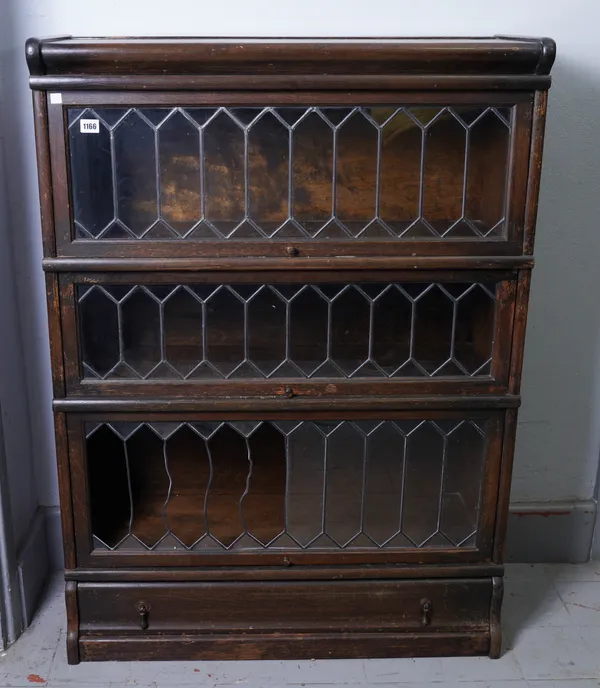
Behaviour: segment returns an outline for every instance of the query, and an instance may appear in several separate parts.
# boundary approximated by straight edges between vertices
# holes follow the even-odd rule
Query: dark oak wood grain
[[[554,41],[547,38],[520,38],[507,36],[486,38],[321,38],[179,38],[141,37],[121,39],[111,38],[55,38],[38,41],[39,60],[46,73],[81,73],[108,70],[112,73],[162,73],[172,70],[181,74],[241,70],[245,72],[276,71],[276,65],[292,65],[299,74],[318,73],[325,67],[330,74],[338,71],[340,63],[345,63],[360,71],[378,74],[389,72],[438,73],[458,71],[468,74],[481,72],[506,74],[515,73],[547,74],[551,68],[555,49]],[[29,39],[28,52],[35,44],[37,39]]]
[[[548,38],[371,39],[58,38],[27,40],[26,49],[33,99],[50,338],[61,516],[65,551],[68,660],[278,659],[500,654],[503,561],[540,180],[547,97],[556,44]],[[268,284],[292,303],[303,284],[329,293],[327,334],[323,333],[314,302],[294,322],[297,360],[308,361],[313,339],[331,360],[355,356],[394,361],[395,350],[428,366],[448,347],[449,364],[463,356],[481,357],[491,345],[491,364],[484,374],[423,374],[356,377],[345,370],[318,377],[259,371],[236,379],[194,379],[168,369],[169,355],[182,367],[215,345],[222,366],[237,358],[267,360],[272,351],[291,361],[291,310],[286,305],[284,345],[276,299],[259,308],[262,339],[250,327],[241,345],[236,323],[254,316],[252,290]],[[289,538],[289,509],[299,493],[303,528],[313,512],[322,512],[321,533],[347,527],[360,505],[359,542],[266,544],[280,526]],[[404,302],[367,311],[355,300],[339,316],[334,289],[362,284],[375,304],[380,284],[403,283]],[[201,324],[191,290],[206,294],[211,285],[239,285],[240,306],[227,299],[208,313],[204,295]],[[76,124],[85,107],[111,122],[124,117],[101,146]],[[294,126],[260,126],[308,107],[318,122],[297,139]],[[206,117],[229,117],[235,109],[239,130],[213,134]],[[201,217],[222,227],[186,238],[163,223],[188,230]],[[197,527],[202,520],[227,542],[198,547]],[[398,531],[386,542],[365,536],[367,519]],[[162,305],[150,319],[148,302],[124,305],[134,287]],[[350,124],[317,126],[341,108],[354,108]],[[83,322],[82,298],[101,291],[112,303],[107,311],[98,298]],[[327,239],[309,223],[328,219],[345,225]],[[144,379],[109,364],[117,345],[120,364],[134,359]],[[192,126],[159,133],[169,111]],[[490,301],[470,299],[462,284],[485,285]],[[449,289],[451,310],[420,286]],[[286,239],[272,236],[278,222],[300,223]],[[185,288],[189,300],[166,307],[177,287]],[[377,435],[380,425],[402,433],[402,440]],[[307,435],[291,447],[290,438],[300,422]],[[409,305],[403,331],[392,314]],[[89,361],[100,366],[106,379],[93,379]],[[240,218],[257,226],[235,236]],[[128,317],[111,320],[110,309],[127,308]],[[248,124],[258,107],[268,119]],[[163,546],[144,545],[166,532]],[[162,372],[150,371],[159,350]],[[360,238],[372,218],[375,232]],[[233,546],[241,525],[245,539]],[[220,425],[210,440],[201,434]],[[356,455],[357,431],[364,453]]]
[[[459,269],[502,270],[521,267],[532,267],[534,261],[528,256],[471,257],[467,256],[421,256],[416,257],[398,256],[371,258],[361,256],[360,247],[351,251],[354,255],[342,255],[340,249],[335,249],[340,255],[329,258],[319,258],[308,255],[304,259],[250,256],[229,259],[197,258],[164,258],[160,256],[149,258],[87,258],[75,259],[67,258],[45,259],[42,266],[48,271],[85,272],[109,271],[114,272],[130,271],[149,272],[188,272],[201,273],[206,271],[267,272],[274,271],[306,272],[328,270],[339,272],[355,270],[375,270],[382,271],[423,270],[444,269],[448,270]],[[282,254],[289,244],[283,244],[277,251]],[[121,244],[120,248],[126,253],[125,248]]]
[[[504,566],[495,564],[467,564],[463,565],[439,564],[435,567],[419,565],[395,564],[379,566],[374,565],[362,566],[296,566],[237,567],[233,566],[212,568],[207,567],[189,568],[170,567],[158,569],[91,569],[81,568],[65,571],[65,579],[82,582],[179,582],[267,580],[352,580],[441,578],[445,579],[462,578],[486,578],[503,576]]]
[[[127,398],[96,399],[90,398],[80,398],[58,399],[53,402],[56,411],[87,413],[100,413],[119,412],[134,415],[159,413],[164,411],[182,414],[201,411],[220,413],[220,418],[235,418],[255,412],[272,412],[286,416],[303,411],[314,412],[313,417],[320,412],[330,412],[335,419],[347,412],[363,411],[371,418],[384,411],[404,410],[475,409],[497,409],[514,408],[520,406],[520,397],[513,395],[499,396],[466,394],[462,396],[426,396],[418,397],[373,395],[343,399],[298,396],[290,399],[283,388],[277,397],[260,396],[235,398],[235,403],[224,397],[174,399],[168,396],[155,399]]]
[[[424,656],[434,654],[484,654],[490,650],[488,619],[492,588],[490,579],[447,581],[377,581],[321,583],[186,584],[182,583],[129,585],[78,583],[78,592],[81,614],[80,648],[85,659],[114,656],[108,649],[113,642],[119,658],[126,659],[130,643],[137,656],[147,659],[186,657],[212,659],[222,658],[251,659],[278,657],[291,658],[321,658],[375,656]],[[140,629],[138,609],[141,602],[148,609],[146,630]],[[288,608],[284,618],[279,614],[278,599]],[[212,619],[215,609],[229,610],[228,614]],[[423,606],[426,599],[432,611],[424,617]],[[161,640],[169,654],[162,654],[157,639]],[[351,616],[353,631],[347,631]]]
[[[57,464],[61,522],[63,537],[64,563],[67,569],[77,566],[77,555],[75,547],[74,536],[75,531],[73,517],[73,498],[69,460],[69,446],[65,415],[61,413],[55,413],[54,418],[57,455]]]
[[[80,656],[83,661],[104,661],[117,659],[122,661],[225,660],[345,659],[366,658],[447,656],[475,656],[488,654],[490,646],[489,631],[459,633],[395,633],[345,633],[256,635],[249,639],[247,635],[229,636],[208,635],[202,636],[163,635],[151,638],[92,636],[80,637]]]
[[[529,164],[529,174],[527,198],[525,214],[524,254],[532,255],[534,247],[535,227],[536,223],[542,167],[542,159],[546,118],[548,95],[548,91],[538,91],[535,96],[534,103],[535,116],[534,121],[534,127],[532,131],[532,141]]]
[[[428,631],[433,633],[486,630],[493,587],[489,579],[450,580],[348,581],[326,582],[309,581],[186,583],[77,583],[81,635],[90,633],[126,635],[133,633],[145,637],[169,632],[198,633],[294,633],[345,632],[351,623],[354,632]],[[140,600],[146,601],[149,608],[146,629],[141,629],[136,604]],[[424,618],[421,600],[425,597],[431,599],[431,618]],[[281,615],[281,606],[286,607],[286,615]]]
[[[77,582],[67,580],[65,586],[65,594],[67,618],[67,637],[66,641],[67,647],[67,658],[69,665],[78,664],[80,660],[79,629],[79,608],[77,594]]]
[[[500,658],[502,653],[501,607],[504,592],[503,583],[503,578],[495,575],[492,579],[492,594],[490,618],[490,650],[489,654],[492,659]]]
[[[493,561],[497,563],[504,562],[505,553],[511,480],[517,428],[517,414],[516,409],[506,411],[502,449],[501,468],[498,486],[498,496],[497,509],[495,517],[495,527]]]
[[[54,231],[52,181],[49,142],[47,94],[35,90],[32,95],[33,99],[34,121],[39,186],[40,210],[42,237],[42,242],[45,256],[56,256],[56,251]]]

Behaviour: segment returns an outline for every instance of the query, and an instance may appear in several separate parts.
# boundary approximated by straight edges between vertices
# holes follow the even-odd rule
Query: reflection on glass
[[[215,379],[316,378],[370,378],[480,376],[489,375],[494,337],[495,310],[494,285],[417,283],[381,284],[259,285],[139,285],[79,287],[79,315],[84,377],[146,379]]]
[[[223,108],[136,108],[70,109],[69,114],[69,143],[76,236],[83,239],[266,239],[270,238],[371,240],[503,237],[511,127],[511,109],[469,106],[433,107],[364,106],[353,107]],[[98,134],[84,133],[80,123],[84,119],[98,119]]]
[[[143,551],[150,549],[167,550],[311,549],[336,551],[355,548],[370,550],[443,547],[451,549],[475,544],[485,463],[486,434],[485,421],[435,420],[302,421],[172,422],[123,422],[88,424],[86,445],[92,528],[96,546]]]

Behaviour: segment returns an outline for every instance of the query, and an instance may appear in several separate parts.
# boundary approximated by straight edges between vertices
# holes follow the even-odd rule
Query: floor
[[[600,688],[600,562],[581,565],[508,565],[506,578],[503,623],[506,649],[502,658],[494,661],[486,658],[437,658],[433,659],[223,662],[89,663],[71,667],[67,665],[65,650],[65,623],[61,581],[57,579],[51,582],[43,605],[31,627],[17,643],[0,655],[0,686],[46,686],[68,688],[194,686],[260,688],[295,686],[318,686],[349,685],[356,688],[401,686],[415,688],[431,683],[437,688],[454,687],[463,684],[461,688]]]

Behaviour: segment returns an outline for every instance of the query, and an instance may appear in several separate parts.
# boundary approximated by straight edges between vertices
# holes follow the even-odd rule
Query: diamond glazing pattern
[[[120,422],[85,424],[94,543],[98,548],[143,550],[334,549],[458,548],[475,545],[486,449],[486,420],[437,420],[355,421],[275,421],[138,423]],[[105,500],[108,484],[113,498]]]
[[[461,106],[445,107],[360,106],[355,107],[177,108],[69,108],[69,138],[75,233],[79,239],[188,239],[205,240],[244,239],[326,239],[361,240],[495,238],[505,236],[507,162],[512,130],[511,108]],[[98,119],[99,133],[80,132],[79,119]]]
[[[374,378],[467,376],[476,377],[490,375],[494,340],[495,285],[475,283],[408,283],[396,284],[366,283],[362,284],[180,285],[99,285],[78,287],[78,313],[84,377],[106,380],[121,378],[134,380],[169,379]]]

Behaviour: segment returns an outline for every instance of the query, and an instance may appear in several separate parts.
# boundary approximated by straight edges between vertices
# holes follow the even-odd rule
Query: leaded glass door
[[[85,94],[64,94],[63,105],[51,106],[49,114],[62,124],[62,140],[55,142],[57,171],[72,180],[67,212],[61,211],[58,255],[114,255],[129,256],[153,255],[240,256],[245,255],[284,257],[288,248],[303,256],[359,255],[370,256],[413,255],[416,246],[421,254],[454,255],[521,253],[523,222],[522,200],[526,181],[512,175],[517,138],[528,136],[530,97],[526,94],[486,94],[456,103],[435,95],[418,105],[396,96],[333,105],[321,94],[302,105],[286,103],[286,95],[264,95],[263,105],[236,104],[239,94],[220,106],[206,106],[189,95],[177,106],[165,106],[137,103],[132,95],[112,106],[108,97],[100,106],[86,101]]]
[[[117,389],[143,396],[161,393],[161,384],[183,395],[193,389],[194,395],[209,396],[225,384],[231,397],[255,394],[281,395],[288,387],[295,396],[318,395],[332,397],[374,393],[395,394],[414,389],[419,394],[428,389],[457,394],[467,388],[498,392],[506,386],[509,340],[497,334],[512,323],[514,279],[510,273],[463,273],[453,276],[438,270],[423,282],[423,274],[405,273],[393,281],[377,279],[342,281],[330,272],[313,275],[311,281],[287,273],[273,274],[269,283],[246,277],[245,281],[217,281],[223,277],[218,274],[199,282],[197,276],[175,275],[159,282],[153,274],[62,279],[65,344],[71,361],[67,383],[72,394],[110,396]]]
[[[355,413],[353,419],[310,420],[297,413],[294,419],[209,420],[209,415],[185,420],[164,416],[158,420],[130,419],[126,416],[70,421],[74,444],[71,459],[77,479],[75,487],[89,498],[77,505],[81,518],[77,520],[79,554],[89,565],[117,564],[154,565],[158,563],[206,565],[250,562],[267,564],[360,561],[367,563],[425,560],[481,560],[489,555],[492,523],[488,519],[495,505],[494,480],[498,470],[498,448],[502,425],[499,412],[398,412],[369,419]]]

